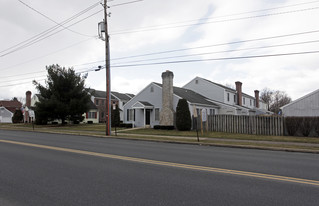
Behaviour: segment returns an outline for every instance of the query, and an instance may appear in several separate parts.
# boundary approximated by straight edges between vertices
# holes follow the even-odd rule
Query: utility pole
[[[105,37],[105,56],[106,76],[106,136],[110,136],[111,134],[111,90],[110,71],[110,51],[109,42],[108,27],[107,20],[108,16],[107,9],[108,8],[107,4],[107,0],[104,0],[104,17]]]

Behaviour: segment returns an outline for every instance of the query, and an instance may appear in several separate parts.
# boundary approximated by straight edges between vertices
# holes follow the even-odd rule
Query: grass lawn
[[[204,132],[202,135],[199,130],[200,144],[207,144],[235,146],[243,147],[288,149],[301,150],[306,150],[319,151],[319,137],[303,137],[281,136],[267,136],[255,135],[239,134],[216,132]],[[145,140],[174,142],[197,143],[197,136],[196,131],[185,131],[169,130],[139,129],[136,128],[128,130],[125,128],[117,128],[119,138],[124,138]],[[35,125],[35,131],[60,133],[64,134],[87,135],[94,135],[100,137],[105,137],[106,124],[79,124],[77,125]],[[31,131],[33,130],[32,124],[0,124],[0,129],[22,130]],[[298,145],[288,144],[291,143],[312,143],[315,145]],[[250,140],[253,142],[245,141],[241,142],[237,140]],[[114,128],[112,128],[112,134],[114,135]],[[271,141],[269,142],[261,142],[263,141]]]
[[[309,143],[315,143],[319,144],[319,138],[317,137],[304,137],[282,136],[267,136],[259,135],[237,134],[233,133],[211,132],[204,132],[202,135],[200,131],[198,132],[199,136],[199,137],[212,138],[230,139],[241,140],[267,141],[288,142]],[[186,131],[168,130],[164,130],[144,129],[135,129],[137,130],[133,130],[121,131],[120,133],[136,134],[151,135],[173,136],[195,137],[197,136],[196,131]]]

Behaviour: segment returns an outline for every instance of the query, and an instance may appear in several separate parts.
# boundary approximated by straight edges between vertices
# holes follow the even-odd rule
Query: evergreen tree
[[[21,111],[22,110],[16,110],[14,113],[14,114],[12,118],[12,122],[15,123],[21,123],[23,120],[23,115]]]
[[[42,86],[42,85],[35,81],[34,82],[35,85],[40,94],[39,97],[39,101],[36,105],[36,124],[45,124],[49,121],[54,121],[52,120],[58,119],[62,120],[62,124],[64,124],[66,120],[77,121],[82,121],[83,119],[82,114],[88,111],[89,107],[90,96],[85,88],[85,81],[79,75],[75,74],[75,71],[71,68],[67,69],[58,65],[52,65],[46,67],[48,73],[46,82],[46,86]]]
[[[118,105],[116,103],[116,106],[114,110],[112,107],[111,116],[111,126],[114,127],[119,127],[120,123],[120,113]]]
[[[183,131],[189,131],[191,128],[191,117],[187,101],[186,99],[180,99],[177,106],[176,111],[176,126],[178,130]]]

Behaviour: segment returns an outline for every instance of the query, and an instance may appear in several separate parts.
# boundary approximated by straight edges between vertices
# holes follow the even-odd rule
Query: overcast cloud
[[[231,1],[227,0],[146,0],[130,4],[115,6],[132,0],[114,0],[109,2],[111,15],[109,19],[109,26],[112,65],[111,74],[112,91],[136,94],[152,81],[161,82],[161,73],[166,70],[174,71],[174,85],[182,86],[195,77],[199,76],[220,84],[232,84],[236,81],[242,81],[244,93],[252,95],[255,89],[261,90],[266,87],[286,91],[294,100],[319,88],[318,84],[319,68],[319,53],[282,56],[231,60],[200,61],[191,63],[153,65],[130,67],[114,67],[135,64],[189,60],[200,60],[308,52],[318,50],[318,32],[242,43],[229,44],[235,42],[319,30],[319,1],[288,0],[284,1],[252,0]],[[11,47],[57,25],[43,16],[43,14],[57,22],[62,22],[99,1],[92,0],[45,0],[22,0],[26,5],[17,0],[0,0],[0,23],[1,27],[0,38],[0,99],[11,99],[15,97],[24,97],[27,90],[37,93],[31,80],[41,80],[46,78],[46,65],[58,64],[67,67],[73,67],[77,71],[93,70],[104,63],[105,48],[104,42],[97,38],[97,24],[104,19],[102,11],[70,27],[72,31],[64,30],[28,47],[9,53]],[[105,91],[105,70],[88,72],[87,87]],[[100,4],[65,26],[67,26],[103,9]],[[149,55],[136,58],[116,59],[135,55],[154,53],[152,52],[165,52],[159,55]],[[166,51],[188,49],[177,52]],[[42,15],[34,11],[30,7],[42,13]],[[198,49],[190,49],[195,47],[205,47]],[[224,44],[219,46],[206,46]]]

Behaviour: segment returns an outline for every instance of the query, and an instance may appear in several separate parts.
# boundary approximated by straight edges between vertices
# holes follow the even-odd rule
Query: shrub
[[[319,117],[315,117],[314,120],[314,128],[318,136],[319,134]]]
[[[23,120],[23,115],[21,111],[22,110],[16,110],[14,113],[14,114],[12,118],[12,122],[15,123],[21,123]]]
[[[132,128],[133,126],[133,124],[129,123],[120,123],[120,125],[118,126],[125,128]]]
[[[120,125],[120,113],[118,105],[117,104],[115,109],[112,108],[111,115],[111,126],[114,127],[119,127]]]
[[[89,121],[86,123],[90,124],[93,124],[93,121]]]
[[[296,117],[286,117],[285,120],[285,122],[288,134],[291,136],[294,136],[296,133],[299,127],[300,123],[300,118]]]
[[[177,105],[176,112],[176,126],[178,130],[183,131],[189,131],[191,128],[191,117],[187,101],[186,99],[180,99]]]
[[[307,135],[308,137],[313,127],[314,119],[315,118],[309,117],[303,117],[301,122],[300,127],[302,134],[307,137]]]
[[[173,126],[159,125],[154,125],[154,127],[153,128],[157,130],[173,130],[176,128]]]

